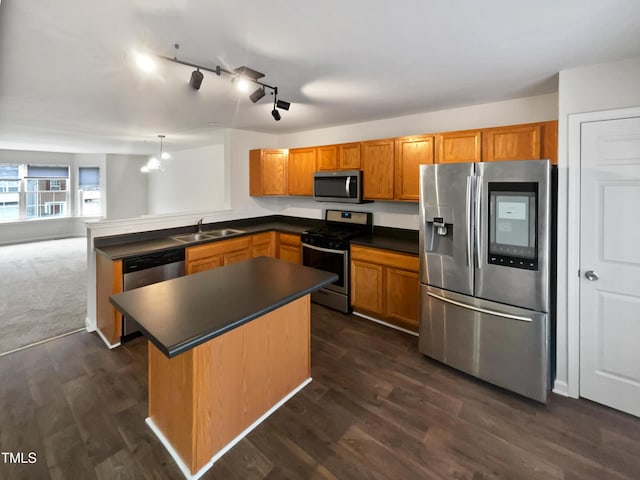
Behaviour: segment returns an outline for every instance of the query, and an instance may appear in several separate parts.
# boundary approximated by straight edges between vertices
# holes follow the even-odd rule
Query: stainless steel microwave
[[[322,171],[314,172],[313,193],[314,200],[319,201],[353,203],[365,203],[362,199],[362,171],[357,170],[343,171]]]

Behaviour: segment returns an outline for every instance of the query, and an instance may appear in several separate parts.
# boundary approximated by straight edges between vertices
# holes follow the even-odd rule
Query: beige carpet
[[[84,327],[86,314],[87,269],[86,260],[86,238],[68,238],[66,239],[0,246],[0,354]]]

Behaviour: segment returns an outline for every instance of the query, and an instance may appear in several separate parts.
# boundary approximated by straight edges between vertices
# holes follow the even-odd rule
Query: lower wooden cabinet
[[[384,314],[383,290],[384,278],[384,274],[383,267],[366,261],[351,260],[351,301],[353,306],[360,308],[372,313],[382,315]]]
[[[109,300],[110,296],[123,291],[123,264],[122,260],[113,260],[99,253],[96,253],[96,318],[97,328],[105,339],[112,345],[120,342],[120,338],[122,334],[122,314],[113,307]]]
[[[301,244],[300,236],[291,234],[282,233],[278,233],[278,239],[277,258],[283,260],[293,263],[300,264],[302,263]]]
[[[354,245],[351,249],[351,298],[353,310],[418,333],[419,323],[419,260],[418,256],[393,252],[384,250]]]
[[[264,233],[257,234],[252,236],[252,257],[266,256],[276,258],[276,233],[272,231]]]
[[[218,267],[239,261],[251,258],[251,236],[246,236],[227,240],[198,245],[186,248],[185,252],[186,262],[185,272],[187,275]]]

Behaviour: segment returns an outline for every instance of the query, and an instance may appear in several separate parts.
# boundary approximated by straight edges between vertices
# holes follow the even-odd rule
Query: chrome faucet
[[[198,229],[197,233],[200,234],[202,234],[202,228],[203,218],[199,219],[197,223]]]

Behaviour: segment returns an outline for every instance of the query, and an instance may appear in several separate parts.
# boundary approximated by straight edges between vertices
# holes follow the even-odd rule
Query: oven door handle
[[[347,251],[343,250],[325,249],[327,248],[318,247],[310,245],[311,244],[302,243],[302,247],[305,248],[309,248],[315,250],[329,253],[333,253],[337,254],[346,255]]]

